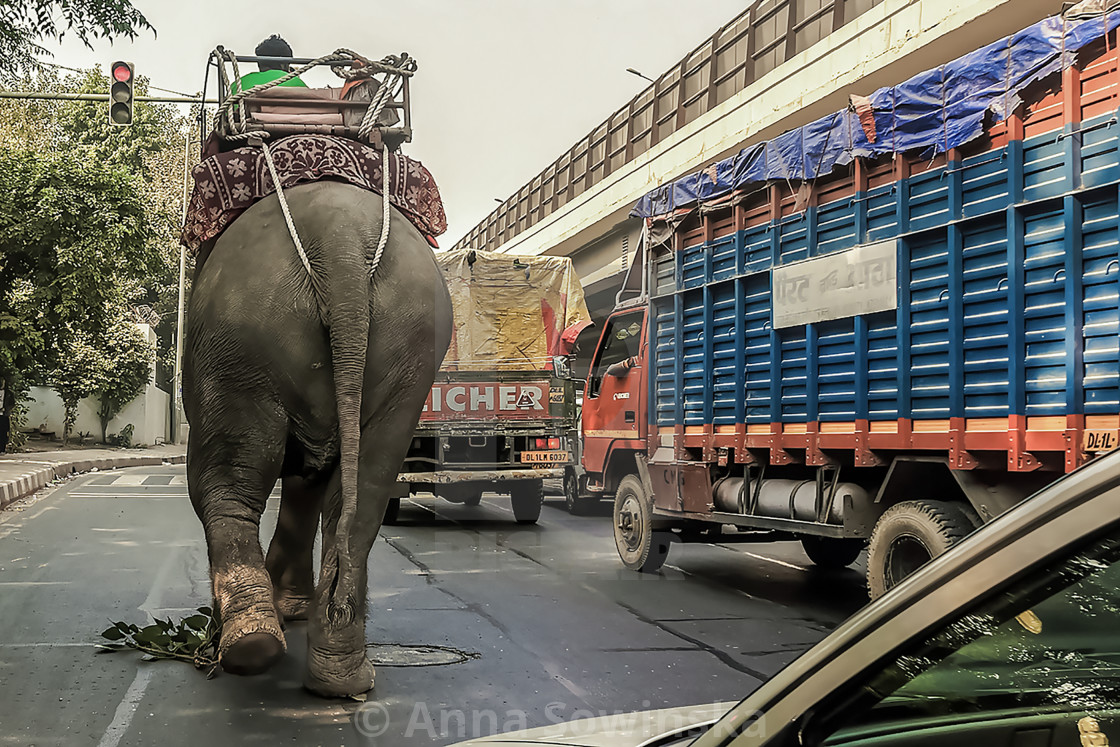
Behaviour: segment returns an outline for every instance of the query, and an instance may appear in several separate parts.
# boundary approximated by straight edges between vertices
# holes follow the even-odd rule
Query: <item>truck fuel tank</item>
[[[843,482],[836,484],[834,490],[831,483],[812,480],[764,479],[758,491],[757,503],[751,507],[755,485],[741,477],[728,477],[717,482],[713,489],[715,506],[719,511],[812,522],[823,521],[830,524],[842,524],[845,504],[866,501],[868,496],[863,488],[852,483]],[[826,500],[829,505],[823,510]]]

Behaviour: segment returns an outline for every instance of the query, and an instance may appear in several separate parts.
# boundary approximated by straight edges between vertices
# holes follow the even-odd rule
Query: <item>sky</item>
[[[117,58],[134,63],[137,74],[149,77],[153,86],[190,93],[201,89],[207,56],[218,43],[240,54],[251,54],[258,41],[276,32],[289,41],[296,56],[316,57],[344,47],[376,59],[390,53],[408,52],[420,66],[411,84],[414,139],[402,149],[425,164],[439,185],[448,217],[448,230],[439,243],[447,249],[507,198],[649,84],[625,70],[632,67],[655,79],[749,5],[749,0],[407,0],[347,3],[282,0],[250,4],[241,0],[131,0],[157,30],[141,33],[135,41],[95,42],[93,51],[69,36],[47,47],[55,54],[47,61],[74,67],[106,66]],[[327,69],[306,80],[311,85],[339,85]]]

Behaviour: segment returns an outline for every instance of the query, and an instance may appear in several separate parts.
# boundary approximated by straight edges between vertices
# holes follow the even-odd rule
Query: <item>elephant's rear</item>
[[[337,429],[329,331],[340,326],[350,330],[368,325],[364,379],[363,413],[379,402],[381,385],[400,378],[383,362],[393,361],[419,380],[438,368],[450,338],[451,314],[446,287],[427,244],[413,225],[394,211],[387,248],[372,283],[367,276],[368,258],[375,251],[380,230],[381,197],[343,183],[325,182],[288,189],[285,194],[323,295],[318,295],[296,251],[275,197],[258,202],[227,229],[196,276],[188,317],[184,396],[192,426],[207,419],[206,386],[194,380],[201,371],[223,379],[222,387],[239,387],[238,377],[247,379],[241,387],[298,413],[299,438],[312,448],[327,430]],[[367,323],[362,324],[362,307],[368,303]]]
[[[450,337],[451,315],[448,292],[428,246],[417,230],[397,212],[392,211],[388,244],[371,280],[370,265],[381,231],[381,197],[359,188],[336,182],[321,182],[285,190],[291,213],[311,265],[310,274],[301,262],[274,197],[252,206],[227,229],[197,275],[191,303],[185,364],[184,399],[192,426],[188,470],[191,497],[207,531],[216,599],[224,614],[244,606],[234,600],[262,584],[257,555],[234,558],[230,567],[214,546],[223,546],[223,531],[244,532],[247,519],[255,526],[264,502],[285,465],[321,466],[320,489],[325,491],[323,526],[326,552],[312,614],[311,672],[309,686],[328,695],[360,691],[369,663],[355,664],[354,626],[364,615],[365,560],[395,477]],[[236,662],[242,653],[258,658],[261,633],[283,640],[274,614],[259,601],[250,606],[260,618],[224,617],[222,654],[244,672],[257,667]],[[315,669],[347,671],[314,679]],[[245,554],[244,541],[228,552]]]

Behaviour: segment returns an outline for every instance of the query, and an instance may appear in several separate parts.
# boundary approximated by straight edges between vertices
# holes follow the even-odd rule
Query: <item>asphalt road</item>
[[[111,619],[144,623],[149,615],[180,617],[209,602],[205,544],[186,495],[183,467],[164,466],[82,476],[0,513],[0,742],[24,745],[274,744],[441,745],[514,728],[538,726],[595,714],[739,699],[866,602],[861,568],[830,573],[814,569],[795,543],[719,547],[676,544],[661,575],[642,576],[622,569],[612,542],[608,503],[590,516],[570,517],[558,497],[550,497],[537,526],[514,525],[507,499],[489,495],[473,509],[421,498],[403,506],[400,526],[384,528],[370,557],[370,602],[367,640],[372,643],[440,646],[452,650],[378,649],[373,653],[410,666],[378,666],[377,686],[368,703],[321,700],[300,688],[305,647],[302,625],[288,628],[288,655],[272,673],[251,679],[222,675],[208,681],[187,663],[141,661],[135,652],[96,654],[93,644]],[[457,663],[418,666],[422,655],[450,656],[458,650],[467,656]],[[275,518],[276,501],[271,501],[261,531],[268,538]]]

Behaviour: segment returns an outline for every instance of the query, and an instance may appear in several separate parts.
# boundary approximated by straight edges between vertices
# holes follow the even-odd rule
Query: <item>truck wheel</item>
[[[859,556],[866,544],[862,539],[855,539],[820,537],[802,537],[801,543],[806,554],[816,566],[826,569],[840,569],[851,565]]]
[[[470,490],[464,493],[462,503],[462,505],[469,507],[476,507],[480,505],[484,491],[480,488]]]
[[[671,533],[653,530],[652,501],[638,478],[633,475],[627,475],[620,482],[615,498],[613,515],[615,544],[623,564],[630,570],[647,573],[657,572],[666,561],[671,540]]]
[[[880,517],[873,530],[869,545],[867,576],[868,590],[872,599],[878,598],[929,561],[947,550],[974,530],[974,525],[965,510],[956,503],[925,500],[904,501],[891,507]]]
[[[394,497],[389,499],[383,520],[383,525],[388,526],[392,526],[398,523],[399,514],[401,503],[401,497]]]
[[[566,508],[569,513],[575,515],[581,515],[588,504],[588,499],[584,497],[580,494],[580,481],[574,469],[567,468],[563,480],[563,490]]]
[[[518,524],[533,524],[537,522],[540,514],[544,496],[542,479],[514,483],[511,488],[511,496],[513,513]]]

